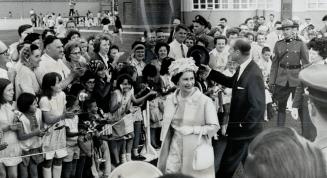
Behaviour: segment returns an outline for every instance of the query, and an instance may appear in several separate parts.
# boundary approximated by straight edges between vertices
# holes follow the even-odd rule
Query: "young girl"
[[[271,51],[269,47],[263,47],[262,52],[262,59],[260,63],[259,62],[259,67],[261,68],[266,86],[265,94],[266,98],[266,107],[265,117],[265,121],[267,121],[273,118],[272,98],[272,94],[269,91],[267,86],[269,78],[271,65],[272,64],[271,59],[272,61],[271,56],[272,56]]]
[[[7,176],[11,178],[17,178],[17,165],[23,160],[19,157],[21,154],[21,150],[19,142],[17,138],[16,129],[17,131],[17,124],[14,123],[15,114],[14,114],[12,105],[10,104],[13,100],[14,93],[13,86],[9,80],[0,78],[0,128],[3,132],[3,136],[1,142],[6,142],[8,145],[6,149],[0,151],[0,177],[4,178]],[[14,158],[7,158],[9,157],[16,157]]]
[[[17,132],[18,138],[20,141],[21,146],[23,155],[33,154],[42,152],[42,137],[45,132],[41,130],[42,122],[42,114],[41,110],[37,108],[37,99],[35,95],[28,93],[22,93],[17,100],[17,106],[18,110],[16,114],[18,121],[20,124],[20,128]],[[38,178],[38,170],[37,168],[39,164],[43,162],[43,155],[37,155],[29,157],[24,157],[22,162],[19,166],[20,178],[28,178],[30,173],[30,178]]]
[[[96,76],[95,84],[94,87],[93,96],[97,103],[98,107],[102,109],[104,113],[109,113],[109,102],[110,94],[112,83],[111,84],[112,72],[112,68],[110,68],[108,69],[103,62],[99,61],[98,61],[96,70],[94,71]]]
[[[104,117],[103,112],[100,108],[97,107],[97,104],[95,100],[91,99],[84,101],[84,109],[88,114],[87,119],[89,122],[88,124],[89,130],[93,137],[93,146],[94,144],[93,152],[92,156],[93,156],[91,169],[93,176],[97,177],[101,177],[102,174],[104,177],[108,177],[111,171],[111,164],[110,153],[109,148],[107,142],[103,141],[102,138],[106,138],[101,136],[104,134],[100,134],[105,127],[104,127],[108,122],[107,118]]]
[[[131,161],[131,153],[133,145],[133,136],[134,136],[133,132],[126,133],[125,130],[130,125],[125,125],[126,122],[121,121],[127,114],[131,113],[131,106],[132,102],[136,104],[139,104],[150,96],[156,95],[156,91],[151,91],[143,97],[136,99],[134,95],[134,91],[132,87],[133,80],[129,75],[125,74],[119,76],[117,80],[117,88],[114,92],[112,98],[111,97],[110,112],[112,113],[111,120],[118,123],[113,126],[113,130],[112,137],[110,143],[110,150],[112,150],[114,157],[115,164],[118,165],[127,161]]]
[[[228,88],[225,88],[222,93],[223,114],[223,118],[221,124],[222,125],[221,130],[221,134],[225,136],[228,122],[229,118],[230,104],[231,103],[232,89]],[[231,60],[228,60],[225,71],[223,73],[224,75],[232,77],[236,71],[237,65],[236,63]]]
[[[78,131],[78,121],[79,119],[77,114],[79,113],[80,109],[78,99],[74,96],[68,95],[66,98],[67,103],[66,104],[67,111],[70,112],[75,113],[73,119],[71,119],[65,120],[66,131],[66,135],[67,137],[66,141],[68,156],[66,156],[63,160],[63,171],[62,177],[65,178],[75,177],[77,161],[79,159],[80,151],[77,141],[78,137],[80,134]]]
[[[39,103],[42,114],[45,127],[49,134],[45,135],[43,142],[43,151],[47,152],[44,156],[45,160],[43,166],[43,178],[60,178],[62,170],[62,160],[67,154],[66,144],[66,140],[65,119],[70,119],[74,118],[74,113],[65,111],[66,100],[66,96],[64,92],[60,88],[59,84],[61,80],[61,77],[58,73],[52,72],[47,74],[43,77],[42,86],[42,91],[43,93]]]

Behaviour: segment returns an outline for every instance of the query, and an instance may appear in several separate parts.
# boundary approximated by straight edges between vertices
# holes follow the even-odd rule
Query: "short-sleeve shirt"
[[[49,73],[54,72],[58,73],[62,78],[63,80],[67,78],[67,77],[70,73],[71,72],[69,68],[65,65],[61,59],[55,60],[45,53],[45,54],[42,55],[41,60],[41,61],[38,68],[35,71],[36,76],[40,85],[42,85],[42,80],[45,74]]]
[[[61,92],[57,94],[56,95],[51,97],[51,100],[49,100],[49,98],[45,96],[41,97],[39,105],[40,105],[40,109],[43,111],[47,111],[52,113],[55,116],[61,116],[63,113],[65,108],[66,100],[66,96],[64,92]]]

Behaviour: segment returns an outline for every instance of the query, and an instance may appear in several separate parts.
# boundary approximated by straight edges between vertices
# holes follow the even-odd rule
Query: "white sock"
[[[127,162],[132,161],[131,157],[131,153],[126,153],[126,158]]]
[[[51,168],[46,168],[44,167],[42,168],[43,172],[43,177],[46,178],[52,178],[52,175]]]
[[[62,166],[53,166],[53,178],[61,178]]]

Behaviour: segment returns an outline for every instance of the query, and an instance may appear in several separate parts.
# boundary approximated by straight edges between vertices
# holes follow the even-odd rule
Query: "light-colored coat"
[[[211,144],[211,137],[219,130],[219,125],[217,115],[213,101],[208,97],[202,94],[197,88],[195,92],[191,97],[185,104],[186,104],[183,116],[183,126],[201,126],[205,135],[201,140],[202,142],[209,141]],[[177,110],[178,102],[177,97],[180,91],[181,90],[177,89],[174,94],[169,95],[166,100],[164,114],[163,119],[163,123],[161,135],[161,140],[163,140],[162,147],[160,151],[158,163],[158,167],[164,174],[166,169],[166,164],[170,146],[173,134],[171,124],[175,114]],[[213,164],[210,168],[200,171],[196,171],[192,169],[193,152],[197,145],[198,135],[191,134],[189,135],[183,136],[183,141],[182,162],[181,173],[193,176],[199,178],[214,178],[215,176]]]

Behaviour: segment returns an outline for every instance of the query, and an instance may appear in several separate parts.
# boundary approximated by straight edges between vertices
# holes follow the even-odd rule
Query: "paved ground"
[[[0,40],[4,41],[7,45],[8,45],[12,43],[18,39],[17,31],[15,30],[7,30],[1,31],[0,29]],[[131,45],[136,39],[140,39],[141,37],[141,35],[135,35],[123,34],[123,44],[118,44],[120,47],[122,52],[123,51],[129,51],[131,47]],[[300,126],[300,122],[298,121],[293,120],[290,116],[290,114],[287,114],[287,121],[286,126],[292,127],[296,129],[299,133],[301,133]],[[276,118],[275,118],[268,122],[265,122],[264,125],[265,128],[274,127],[276,124]],[[241,166],[240,166],[235,175],[234,178],[243,178],[244,176],[243,177],[244,174]],[[96,33],[91,32],[93,33],[86,32],[88,33],[83,32],[82,35],[85,37]]]

